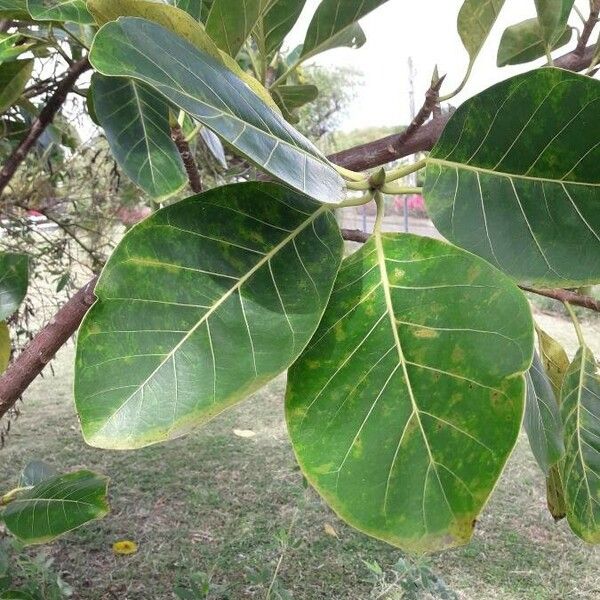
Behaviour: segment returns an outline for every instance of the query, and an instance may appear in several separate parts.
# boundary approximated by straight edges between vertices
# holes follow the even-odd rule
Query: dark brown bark
[[[562,289],[544,289],[532,288],[525,286],[520,286],[522,290],[546,297],[554,299],[561,302],[567,302],[573,305],[579,306],[596,312],[600,312],[600,302],[594,298],[589,296],[581,295],[571,291]]]
[[[575,53],[581,56],[585,53],[588,42],[595,26],[598,22],[600,11],[600,0],[595,0],[592,5],[589,17],[585,24],[578,43]]]
[[[199,170],[190,147],[180,127],[177,125],[171,128],[171,136],[181,156],[188,178],[190,186],[193,192],[197,194],[202,192],[203,186]]]

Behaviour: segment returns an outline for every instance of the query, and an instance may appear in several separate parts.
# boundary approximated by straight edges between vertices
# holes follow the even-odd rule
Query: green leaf
[[[550,380],[557,402],[560,398],[564,377],[569,367],[570,363],[569,359],[565,350],[555,339],[538,327],[537,331],[541,357],[544,369]]]
[[[0,319],[3,320],[12,315],[19,307],[23,301],[27,292],[28,280],[28,256],[20,254],[0,253]]]
[[[169,106],[162,97],[152,89],[133,79],[110,77],[94,74],[91,82],[94,109],[100,125],[104,130],[110,145],[112,153],[119,165],[128,176],[147,193],[157,200],[164,200],[181,190],[187,184],[187,178],[181,157],[175,144],[171,138],[171,132],[169,122]]]
[[[561,464],[561,472],[567,509],[567,519],[572,530],[584,540],[590,543],[600,543],[600,379],[598,375],[596,361],[590,349],[584,346],[578,351],[565,376],[561,397],[561,414],[564,426],[566,454]]]
[[[2,374],[6,369],[10,361],[11,351],[12,349],[11,344],[10,333],[6,321],[0,321],[0,374]]]
[[[55,477],[59,475],[55,468],[40,460],[33,460],[22,471],[19,483],[20,487],[29,487],[37,485],[47,480]]]
[[[203,0],[167,0],[174,6],[183,10],[191,16],[197,21],[202,20],[203,4]]]
[[[280,49],[285,38],[290,32],[298,20],[306,3],[306,0],[271,0],[267,7],[259,24],[259,36],[263,41],[263,46],[268,57]]]
[[[30,50],[36,43],[20,43],[24,38],[19,34],[4,34],[0,33],[0,62],[7,62],[13,60],[21,54]]]
[[[497,59],[497,66],[500,67],[525,63],[535,60],[546,55],[546,50],[538,20],[536,18],[529,19],[507,28],[504,32],[500,42]],[[564,33],[555,44],[552,49],[555,50],[569,43],[572,36],[571,29],[565,29]]]
[[[19,496],[7,506],[1,515],[9,531],[27,545],[45,543],[92,520],[104,517],[109,510],[106,494],[107,494],[108,479],[85,470],[81,470],[67,475],[59,475],[45,480]]]
[[[358,24],[359,20],[386,2],[388,0],[363,0],[359,2],[344,0],[322,0],[311,21],[305,39],[301,55],[303,61],[315,55],[330,49],[345,46],[357,48],[363,45],[366,40],[364,33]]]
[[[92,445],[107,448],[135,448],[181,436],[246,397],[285,369],[296,359],[314,332],[323,313],[341,260],[342,241],[334,216],[328,208],[275,183],[248,183],[217,188],[162,209],[131,230],[112,255],[95,290],[98,300],[85,319],[78,337],[75,385],[75,398],[85,439]]]
[[[548,47],[552,47],[563,34],[567,25],[568,19],[573,8],[575,0],[535,0],[536,9],[541,30],[542,37]]]
[[[567,510],[562,481],[560,473],[560,469],[559,465],[555,465],[550,468],[549,474],[546,480],[546,492],[548,509],[555,521],[562,520],[566,515]]]
[[[600,81],[551,67],[520,75],[496,85],[464,103],[454,114],[429,157],[424,194],[429,213],[439,231],[449,240],[481,256],[521,282],[572,287],[600,281],[600,131],[600,121],[597,117],[600,99]]]
[[[211,154],[224,170],[228,168],[228,164],[223,145],[219,138],[209,129],[202,127],[200,131],[200,137]]]
[[[18,100],[26,86],[31,76],[34,63],[30,58],[26,60],[18,60],[0,64],[0,114],[4,112],[9,108]]]
[[[288,111],[292,111],[305,105],[315,100],[319,96],[319,91],[317,87],[313,85],[285,85],[276,87],[273,91],[276,96],[276,101],[280,102]]]
[[[526,376],[527,392],[524,424],[533,454],[543,472],[548,476],[550,468],[558,462],[564,453],[563,435],[558,403],[554,394],[550,380],[544,371],[543,365],[537,352],[535,352],[532,365]]]
[[[474,63],[490,33],[506,0],[465,0],[459,12],[457,25],[458,31],[464,46],[469,55],[471,65]]]
[[[522,420],[525,389],[524,373],[530,366],[533,349],[533,327],[526,298],[507,277],[479,258],[446,243],[413,235],[383,234],[372,239],[342,264],[327,310],[310,345],[289,371],[286,401],[286,417],[294,449],[303,472],[337,514],[357,529],[409,551],[425,552],[464,544],[470,539],[478,515],[491,492],[516,441]]]
[[[94,18],[86,7],[86,0],[27,0],[27,9],[34,20],[41,21],[67,21],[82,24],[94,24]]]
[[[214,0],[206,22],[206,30],[220,49],[235,58],[257,23],[263,12],[267,0],[245,0],[241,2],[237,0]]]
[[[323,155],[307,140],[268,107],[241,81],[214,59],[157,24],[134,18],[122,18],[103,26],[96,36],[89,58],[95,68],[105,75],[129,77],[140,80],[154,88],[170,101],[219,135],[250,160],[272,175],[293,187],[322,202],[338,203],[343,197],[343,181]]]
[[[4,19],[27,20],[31,19],[31,18],[27,10],[26,0],[0,0],[0,18]]]

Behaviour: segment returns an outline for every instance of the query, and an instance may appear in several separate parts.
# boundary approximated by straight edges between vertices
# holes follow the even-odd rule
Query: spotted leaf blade
[[[85,440],[92,445],[107,448],[135,448],[178,437],[248,396],[291,365],[307,344],[322,317],[341,259],[343,243],[335,218],[327,207],[275,183],[248,183],[217,188],[162,209],[129,231],[107,263],[96,289],[98,300],[85,319],[78,336],[75,384],[75,398]]]
[[[533,349],[533,331],[530,311],[524,296],[505,276],[479,258],[446,243],[409,235],[386,234],[374,238],[342,264],[327,311],[311,343],[289,372],[286,400],[286,417],[295,453],[305,476],[329,504],[347,522],[362,531],[408,551],[433,551],[466,543],[470,538],[478,515],[491,492],[516,441],[522,420],[525,385],[523,374],[530,366]]]

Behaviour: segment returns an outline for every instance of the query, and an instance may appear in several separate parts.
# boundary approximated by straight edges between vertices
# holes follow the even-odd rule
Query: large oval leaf
[[[565,375],[561,396],[561,413],[565,430],[566,455],[561,464],[561,472],[569,525],[576,534],[586,541],[593,543],[600,543],[600,379],[595,358],[589,348],[582,346]]]
[[[33,19],[40,21],[65,21],[74,22],[80,24],[94,24],[94,18],[87,9],[85,0],[27,0],[27,8]]]
[[[187,178],[181,157],[175,144],[171,138],[169,119],[169,106],[163,98],[152,89],[135,80],[125,78],[107,77],[95,74],[92,79],[91,86],[94,110],[99,124],[104,130],[114,156],[120,166],[129,177],[147,193],[157,200],[162,200],[180,191],[187,184]]]
[[[506,0],[465,0],[459,12],[457,25],[459,34],[465,48],[468,52],[471,64],[473,64],[490,33]]]
[[[526,376],[527,391],[524,424],[533,454],[544,474],[549,475],[550,468],[558,462],[564,453],[563,435],[558,402],[553,392],[552,385],[541,361],[539,354],[535,351],[532,365]]]
[[[27,291],[28,283],[28,257],[22,254],[0,253],[0,320],[3,320],[10,316],[17,310],[24,299]]]
[[[85,319],[78,337],[75,396],[84,435],[89,444],[109,448],[134,448],[180,436],[250,394],[286,368],[296,359],[314,333],[325,308],[341,258],[342,241],[335,219],[328,208],[277,184],[249,183],[218,188],[160,210],[127,234],[105,267],[95,292],[99,299]]]
[[[535,4],[541,29],[542,36],[547,46],[551,48],[561,36],[564,32],[571,12],[574,6],[575,0],[535,0]]]
[[[343,197],[343,181],[335,170],[315,147],[262,102],[245,84],[213,58],[155,23],[136,18],[122,18],[103,26],[96,36],[89,58],[97,70],[106,75],[135,78],[153,87],[168,99],[226,140],[240,152],[269,173],[317,200],[338,203]]]
[[[266,8],[263,16],[258,25],[256,34],[260,42],[258,47],[263,47],[268,57],[280,49],[285,38],[290,32],[299,18],[306,4],[306,0],[271,0]]]
[[[108,478],[83,470],[66,475],[60,475],[46,479],[12,501],[0,515],[10,532],[26,544],[38,544],[47,542],[92,520],[104,517],[109,511],[107,496]]]
[[[433,150],[428,162],[425,189],[426,202],[431,216],[440,232],[451,241],[479,255],[520,281],[545,285],[575,286],[600,281],[600,118],[600,81],[557,69],[542,69],[512,78],[495,86],[466,102],[456,111]]]
[[[431,551],[465,543],[470,539],[477,517],[492,490],[517,439],[523,412],[525,384],[523,374],[532,362],[533,330],[529,306],[520,291],[501,273],[477,257],[443,242],[409,235],[385,234],[376,237],[343,263],[328,307],[318,330],[306,351],[290,370],[286,404],[288,426],[296,455],[306,477],[339,515],[357,529],[410,551]]]

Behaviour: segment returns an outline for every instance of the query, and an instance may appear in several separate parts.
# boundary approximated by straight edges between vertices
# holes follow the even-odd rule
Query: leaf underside
[[[0,320],[3,320],[10,316],[17,310],[24,299],[27,291],[28,283],[28,257],[22,254],[0,253]]]
[[[336,220],[327,208],[278,184],[250,183],[217,188],[162,209],[127,233],[107,264],[96,289],[98,301],[87,315],[78,337],[75,385],[75,397],[84,435],[89,444],[109,448],[134,448],[180,436],[249,395],[288,367],[308,343],[324,311],[341,258],[342,242]]]
[[[294,449],[304,474],[329,504],[347,522],[362,531],[409,551],[426,552],[459,545],[469,541],[478,515],[488,497],[516,441],[522,418],[525,386],[523,374],[531,362],[533,339],[531,315],[525,298],[506,277],[480,259],[446,243],[408,235],[386,234],[376,237],[343,262],[328,308],[310,345],[289,372],[285,414]]]

